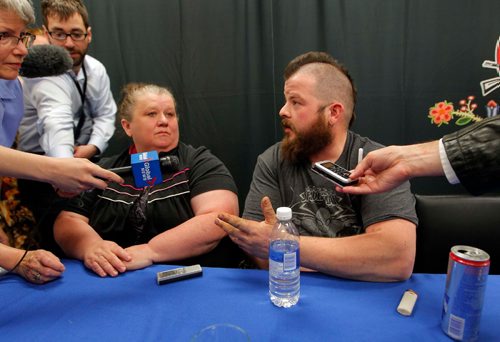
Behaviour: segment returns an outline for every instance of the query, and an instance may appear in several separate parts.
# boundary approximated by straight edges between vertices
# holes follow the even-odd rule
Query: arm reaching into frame
[[[107,181],[112,181],[120,183],[124,180],[114,173],[104,169],[86,159],[78,158],[55,158],[42,156],[23,152],[0,146],[0,161],[1,159],[0,172],[1,175],[46,182],[65,192],[72,193],[77,193],[94,188],[103,189],[107,187]]]
[[[441,140],[427,143],[405,146],[391,146],[369,153],[365,159],[355,168],[351,175],[352,178],[360,178],[360,183],[356,186],[337,188],[338,191],[354,194],[366,194],[387,191],[404,181],[414,177],[446,175],[449,182],[453,184],[460,182],[471,194],[476,195],[500,189],[500,182],[498,176],[500,169],[500,156],[498,152],[500,145],[500,116],[494,116],[450,134],[445,135]]]
[[[427,143],[404,146],[391,146],[370,152],[356,167],[351,173],[351,178],[359,181],[356,186],[337,187],[336,191],[353,194],[371,194],[384,192],[393,189],[411,178],[421,176],[435,176],[444,175],[439,153],[439,141],[433,141]]]

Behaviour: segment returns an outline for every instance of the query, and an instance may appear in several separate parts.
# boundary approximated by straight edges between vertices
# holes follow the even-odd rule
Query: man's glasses
[[[89,32],[76,32],[66,33],[63,31],[49,31],[48,34],[54,39],[60,41],[65,41],[69,35],[73,41],[82,41],[87,37],[88,33]]]
[[[21,33],[21,36],[19,37],[12,35],[11,34],[6,32],[2,32],[1,34],[0,32],[0,45],[13,47],[17,46],[21,41],[26,48],[30,48],[32,44],[36,37],[33,35],[29,33],[25,32],[26,33]]]

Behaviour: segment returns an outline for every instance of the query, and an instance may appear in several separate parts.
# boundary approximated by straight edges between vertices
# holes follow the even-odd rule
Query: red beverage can
[[[451,248],[449,259],[443,305],[442,318],[442,329],[448,336],[456,340],[463,341],[477,341],[479,338],[479,326],[481,313],[483,306],[484,296],[490,264],[490,257],[486,252],[480,249],[468,246],[459,245]]]

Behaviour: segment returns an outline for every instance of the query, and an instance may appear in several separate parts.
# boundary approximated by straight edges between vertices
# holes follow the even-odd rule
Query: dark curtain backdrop
[[[326,50],[349,68],[358,88],[357,120],[352,130],[385,144],[405,144],[430,140],[457,129],[455,125],[438,128],[430,124],[427,114],[433,103],[446,99],[455,103],[469,95],[475,95],[479,104],[478,113],[485,114],[484,104],[491,99],[500,100],[500,90],[482,98],[479,82],[498,75],[498,70],[481,68],[483,59],[494,60],[495,45],[500,33],[500,1],[496,0],[405,0],[333,0],[329,1],[295,0],[87,0],[93,35],[90,53],[107,67],[115,100],[119,100],[121,87],[128,82],[139,81],[169,86],[176,96],[180,110],[181,140],[194,145],[205,145],[227,164],[239,185],[241,200],[246,195],[257,155],[282,137],[277,114],[283,102],[283,87],[282,72],[287,63],[296,56],[310,50]],[[420,193],[454,193],[464,191],[460,186],[450,186],[443,178],[412,180],[413,191]],[[106,154],[115,153],[128,144],[123,134],[116,133]],[[39,1],[34,0],[40,21]]]

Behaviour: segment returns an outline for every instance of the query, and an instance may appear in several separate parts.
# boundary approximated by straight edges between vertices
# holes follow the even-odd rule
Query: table
[[[115,278],[101,278],[88,270],[79,261],[63,260],[66,270],[62,278],[46,285],[34,285],[13,274],[0,278],[0,340],[15,341],[188,341],[192,335],[205,326],[216,323],[232,323],[246,330],[254,341],[451,341],[440,329],[441,308],[446,275],[414,274],[408,281],[395,283],[373,283],[352,281],[319,274],[301,273],[301,297],[298,305],[290,309],[275,308],[268,299],[268,271],[258,270],[204,268],[202,277],[185,280],[160,286],[156,285],[156,273],[176,266],[159,265],[123,274]],[[500,276],[489,275],[481,324],[481,341],[498,341],[500,337]],[[404,291],[410,288],[417,292],[419,297],[412,316],[404,317],[395,311]]]

